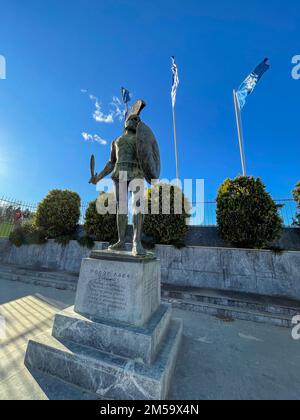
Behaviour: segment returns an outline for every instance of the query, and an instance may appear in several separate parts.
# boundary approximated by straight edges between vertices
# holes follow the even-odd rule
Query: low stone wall
[[[10,247],[10,246],[9,242],[7,238],[0,237],[0,261],[1,259],[1,255],[3,255]]]
[[[300,252],[292,251],[279,254],[269,251],[249,250],[228,248],[188,247],[181,249],[176,249],[171,246],[163,246],[157,245],[156,252],[161,261],[162,273],[162,281],[168,284],[189,287],[197,287],[248,292],[274,296],[283,296],[300,300]],[[90,255],[90,250],[82,247],[75,241],[71,241],[65,248],[51,240],[47,244],[26,246],[19,248],[9,245],[8,241],[1,239],[0,244],[0,262],[39,268],[47,268],[66,271],[73,273],[79,273],[82,259]],[[104,249],[107,245],[99,242],[95,244],[95,249]]]
[[[186,245],[191,246],[218,247],[232,248],[232,244],[223,240],[219,235],[217,227],[194,226],[190,226],[188,232],[186,239]],[[279,240],[273,243],[273,247],[278,247],[284,250],[293,251],[300,251],[300,228],[283,228],[281,236]]]
[[[208,288],[238,291],[274,296],[283,296],[300,300],[300,252],[294,251],[284,252],[279,254],[269,251],[223,248],[190,247],[180,250],[169,247],[159,246],[157,251],[162,263],[162,278],[164,283],[182,286]]]
[[[217,247],[226,248],[232,248],[233,246],[230,242],[226,242],[219,236],[217,226],[189,226],[187,235],[185,239],[185,244],[188,246]],[[278,247],[284,250],[289,251],[300,251],[300,228],[283,228],[282,233],[280,239],[272,244],[273,247]],[[128,226],[127,235],[127,241],[132,243],[132,238],[133,234],[132,230],[132,226]]]
[[[10,264],[22,265],[34,268],[46,268],[65,271],[76,274],[79,273],[82,259],[90,255],[91,251],[88,249],[80,246],[77,241],[72,241],[65,247],[60,245],[53,240],[49,240],[46,244],[40,245],[23,246],[19,248],[9,245],[9,240],[0,240],[0,262]],[[104,244],[99,242],[95,244],[94,249],[103,249]]]

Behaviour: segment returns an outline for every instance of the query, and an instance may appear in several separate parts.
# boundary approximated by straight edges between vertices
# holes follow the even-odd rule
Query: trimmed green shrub
[[[70,235],[65,235],[59,236],[55,238],[55,242],[64,247],[68,245],[72,240],[76,240],[76,235],[74,234]]]
[[[93,248],[95,244],[94,240],[89,236],[83,236],[77,240],[80,246],[85,247],[87,247],[89,249],[93,249]]]
[[[48,238],[54,238],[54,239],[74,234],[80,217],[80,198],[77,193],[67,190],[51,190],[44,200],[39,204],[36,215],[36,226],[44,229]]]
[[[295,188],[293,192],[293,196],[297,204],[297,207],[299,211],[300,211],[300,181],[299,181]],[[294,224],[300,227],[300,212],[296,216],[296,218]]]
[[[17,247],[21,247],[22,245],[41,244],[46,243],[46,234],[44,230],[40,228],[29,222],[23,224],[17,225],[11,233],[9,237],[10,242]]]
[[[260,249],[268,245],[280,237],[282,226],[282,222],[278,210],[279,206],[274,202],[269,193],[266,192],[265,187],[261,180],[253,177],[239,177],[232,180],[228,179],[220,186],[217,199],[217,221],[219,233],[223,239],[232,243],[237,246],[241,247],[256,248]]]
[[[160,183],[154,186],[147,191],[146,204],[148,208],[148,213],[145,217],[144,222],[144,233],[149,236],[152,237],[155,243],[168,245],[183,246],[188,229],[188,225],[187,221],[190,216],[191,206],[188,200],[183,193],[178,187],[173,185]],[[176,197],[180,197],[178,206],[174,204],[178,202]],[[170,214],[165,214],[167,209],[170,209]]]
[[[87,235],[93,238],[97,241],[100,241],[112,243],[117,241],[118,237],[116,214],[112,214],[108,213],[104,214],[98,214],[96,205],[98,200],[95,200],[90,203],[86,211],[85,218],[85,222],[84,227]],[[101,193],[100,196],[101,199]]]

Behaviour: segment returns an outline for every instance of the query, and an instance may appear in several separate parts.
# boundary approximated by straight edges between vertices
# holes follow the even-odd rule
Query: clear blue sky
[[[97,168],[101,169],[109,155],[109,147],[84,141],[81,132],[96,134],[110,141],[120,134],[122,123],[106,124],[96,123],[91,116],[95,107],[81,88],[97,96],[102,103],[104,113],[113,95],[119,95],[120,87],[124,85],[138,97],[145,99],[148,105],[142,116],[155,132],[160,144],[163,163],[163,176],[172,179],[175,175],[170,97],[170,55],[176,55],[181,81],[177,99],[177,118],[181,177],[206,179],[206,199],[214,198],[219,185],[225,178],[237,176],[241,171],[232,99],[232,89],[240,84],[246,75],[267,55],[270,59],[272,68],[264,77],[248,102],[244,112],[244,125],[248,173],[262,177],[269,191],[276,197],[290,197],[293,186],[299,179],[300,126],[299,119],[300,81],[291,79],[292,56],[300,53],[300,0],[277,1],[203,0],[170,1],[112,0],[51,0],[1,1],[0,42],[0,54],[7,58],[7,81],[0,80],[0,194],[31,202],[39,201],[52,188],[67,188],[79,192],[84,202],[96,197],[94,188],[88,185],[90,154],[95,153]]]

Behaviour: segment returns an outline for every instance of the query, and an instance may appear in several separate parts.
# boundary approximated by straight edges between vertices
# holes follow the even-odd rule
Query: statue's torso
[[[127,177],[128,181],[135,179],[144,178],[143,174],[139,166],[137,154],[137,150],[136,141],[137,141],[136,134],[124,134],[115,141],[116,165],[113,173],[112,178],[119,181],[120,176],[120,172],[127,172]]]

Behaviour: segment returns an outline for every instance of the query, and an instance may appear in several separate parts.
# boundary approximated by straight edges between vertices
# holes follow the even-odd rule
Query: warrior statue
[[[139,100],[132,107],[127,116],[123,134],[114,141],[111,146],[111,155],[109,161],[101,173],[97,174],[94,173],[94,158],[92,155],[91,168],[92,175],[90,183],[96,184],[105,177],[111,173],[115,188],[117,208],[117,223],[119,240],[116,244],[111,246],[108,250],[115,251],[120,251],[125,250],[125,244],[126,232],[128,224],[128,215],[119,210],[122,207],[120,190],[125,187],[126,191],[126,204],[127,202],[129,183],[136,179],[145,179],[150,183],[154,180],[158,179],[160,175],[160,155],[158,145],[154,135],[150,128],[142,122],[139,115],[142,110],[146,105],[143,101]],[[133,207],[133,232],[134,230],[132,254],[136,256],[142,256],[146,254],[142,244],[143,213],[137,211]],[[132,191],[134,203],[137,191]],[[123,179],[123,173],[126,173],[126,179]]]

